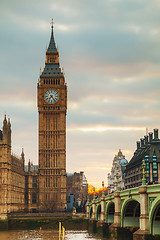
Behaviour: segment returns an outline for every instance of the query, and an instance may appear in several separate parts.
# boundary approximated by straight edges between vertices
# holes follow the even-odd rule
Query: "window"
[[[153,182],[158,181],[158,171],[157,158],[155,154],[154,154],[152,158],[153,161],[152,166],[153,181]]]
[[[145,170],[146,176],[145,174],[146,180],[148,183],[150,180],[150,172],[149,159],[149,155],[147,155],[144,157],[145,163]]]
[[[28,193],[25,193],[25,204],[28,204]]]
[[[35,176],[33,176],[32,183],[32,187],[35,188],[37,187],[37,177]]]
[[[35,204],[37,202],[37,198],[36,193],[32,193],[32,204]]]
[[[28,176],[25,176],[25,188],[28,188]]]

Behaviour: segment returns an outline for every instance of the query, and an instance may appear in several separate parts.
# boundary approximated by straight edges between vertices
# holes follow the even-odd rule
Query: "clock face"
[[[59,97],[59,95],[57,91],[53,89],[49,89],[51,90],[47,90],[45,93],[44,97],[47,103],[53,104],[57,102]]]

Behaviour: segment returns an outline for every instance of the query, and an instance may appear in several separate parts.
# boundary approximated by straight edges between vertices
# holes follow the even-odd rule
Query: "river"
[[[58,231],[54,230],[14,230],[10,230],[5,232],[0,232],[0,240],[59,240],[63,239],[63,237],[59,238],[59,236]],[[65,234],[65,240],[101,240],[104,238],[99,238],[91,234],[90,235],[87,231],[81,230],[77,230],[79,231],[66,231]]]

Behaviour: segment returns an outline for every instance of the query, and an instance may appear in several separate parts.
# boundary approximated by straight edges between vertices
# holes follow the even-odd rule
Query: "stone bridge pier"
[[[148,205],[148,200],[147,187],[145,186],[141,186],[139,187],[140,201],[140,219],[139,217],[140,226],[139,230],[136,231],[133,235],[133,239],[136,240],[143,239],[144,237],[144,239],[148,236],[150,236],[149,229],[149,222]]]

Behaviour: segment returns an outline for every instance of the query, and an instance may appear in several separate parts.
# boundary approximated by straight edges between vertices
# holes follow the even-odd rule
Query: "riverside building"
[[[140,186],[142,183],[142,161],[144,158],[145,162],[145,171],[146,183],[149,184],[153,184],[160,183],[160,140],[158,136],[158,129],[154,129],[154,134],[151,132],[147,135],[140,139],[140,141],[137,141],[137,148],[132,158],[126,167],[125,174],[126,172],[125,183],[125,189],[129,188],[136,187]]]

